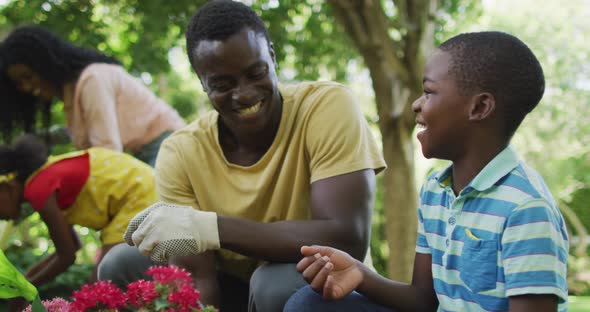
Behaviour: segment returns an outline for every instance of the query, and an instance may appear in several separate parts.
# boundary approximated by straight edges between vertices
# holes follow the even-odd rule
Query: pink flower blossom
[[[47,309],[48,312],[59,312],[68,311],[70,303],[64,299],[60,297],[56,297],[51,300],[43,300],[42,302],[43,306]],[[31,312],[32,308],[30,304],[26,309],[23,310],[23,312]]]

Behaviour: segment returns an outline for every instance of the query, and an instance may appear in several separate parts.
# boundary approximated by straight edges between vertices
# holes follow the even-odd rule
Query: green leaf
[[[23,297],[28,301],[32,301],[38,295],[38,291],[6,257],[0,249],[0,298],[8,298]]]
[[[43,305],[39,296],[37,295],[32,303],[31,311],[34,312],[47,312],[47,310]]]
[[[169,307],[169,303],[166,299],[162,298],[157,298],[155,301],[155,305],[156,311],[160,311],[168,307]]]

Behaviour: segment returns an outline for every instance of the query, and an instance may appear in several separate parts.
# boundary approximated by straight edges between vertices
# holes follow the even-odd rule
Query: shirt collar
[[[519,163],[519,159],[518,155],[512,146],[508,146],[492,159],[477,175],[469,184],[465,189],[472,188],[481,192],[491,187],[503,177],[510,173],[513,169],[517,167]],[[442,187],[446,187],[450,185],[452,174],[452,163],[438,172],[435,176],[435,178]]]
[[[469,186],[479,191],[483,191],[491,187],[502,178],[505,176],[518,166],[519,162],[519,157],[515,150],[510,146],[508,146],[488,163],[472,181]]]

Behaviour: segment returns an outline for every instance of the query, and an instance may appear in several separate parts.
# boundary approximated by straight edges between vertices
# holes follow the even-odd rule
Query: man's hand
[[[193,254],[199,254],[207,250],[219,249],[220,245],[216,213],[199,211],[191,207],[158,202],[145,210],[130,221],[124,237],[128,244],[137,246],[142,254],[149,256],[155,262],[166,263],[171,256],[183,256]]]
[[[301,253],[305,256],[297,265],[297,270],[302,273],[305,280],[309,282],[312,289],[322,294],[325,299],[340,299],[347,295],[357,288],[363,281],[364,277],[361,269],[362,263],[352,257],[348,254],[335,248],[319,246],[302,246]]]

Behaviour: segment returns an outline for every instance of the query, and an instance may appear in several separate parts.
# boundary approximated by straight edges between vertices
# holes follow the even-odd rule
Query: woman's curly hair
[[[40,103],[39,99],[19,92],[7,76],[6,71],[11,65],[20,64],[26,65],[43,78],[61,89],[67,83],[77,80],[82,70],[92,63],[102,63],[121,64],[117,60],[103,54],[98,51],[77,46],[61,38],[52,32],[42,27],[34,25],[29,25],[16,28],[6,37],[0,45],[0,95],[2,99],[2,109],[5,113],[0,115],[0,131],[7,142],[17,129],[29,132],[35,128],[38,117],[42,116],[44,128],[49,127],[50,103]]]

